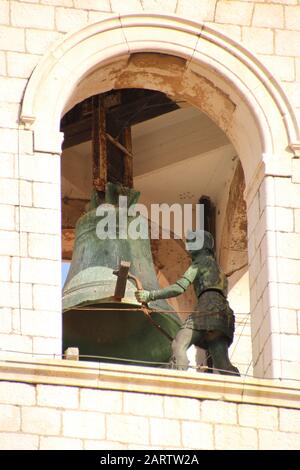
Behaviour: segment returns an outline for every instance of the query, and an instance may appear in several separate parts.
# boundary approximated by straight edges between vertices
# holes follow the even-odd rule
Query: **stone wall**
[[[300,110],[299,84],[300,76],[300,54],[298,46],[300,39],[299,19],[300,15],[298,0],[273,0],[275,2],[234,0],[211,0],[198,2],[193,0],[140,0],[108,0],[90,1],[68,0],[44,0],[18,1],[2,0],[0,13],[1,25],[0,43],[2,52],[0,58],[1,76],[14,78],[6,82],[6,96],[10,104],[18,103],[27,80],[40,57],[55,41],[65,33],[102,19],[112,13],[145,12],[149,11],[153,12],[175,14],[211,25],[230,37],[240,42],[256,54],[277,78],[284,83],[284,87],[295,107]],[[9,113],[13,115],[14,106],[8,106]]]
[[[241,403],[237,400],[229,401],[170,396],[122,391],[96,389],[85,387],[67,386],[0,381],[0,449],[96,449],[100,450],[125,449],[228,449],[300,449],[300,410],[270,405],[269,406]]]

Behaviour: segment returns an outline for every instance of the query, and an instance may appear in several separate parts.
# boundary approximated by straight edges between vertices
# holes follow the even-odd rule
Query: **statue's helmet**
[[[187,243],[187,250],[190,254],[192,256],[205,251],[205,252],[209,251],[213,253],[214,251],[214,239],[211,233],[207,231],[198,231],[195,235],[195,232],[190,231],[187,235],[187,240],[188,238],[191,242],[194,238],[194,243],[198,234],[198,239],[202,242],[200,247],[199,248],[192,242]]]

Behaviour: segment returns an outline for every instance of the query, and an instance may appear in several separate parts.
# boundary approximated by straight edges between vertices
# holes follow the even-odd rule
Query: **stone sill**
[[[0,360],[0,381],[18,382],[36,384],[45,384],[71,386],[85,388],[89,388],[135,392],[191,398],[217,400],[229,402],[255,404],[300,409],[300,389],[295,385],[275,379],[271,380],[215,375],[203,373],[179,371],[167,369],[157,369],[146,367],[79,361],[48,359],[36,359],[24,360],[18,357],[11,357],[6,358],[2,356]]]

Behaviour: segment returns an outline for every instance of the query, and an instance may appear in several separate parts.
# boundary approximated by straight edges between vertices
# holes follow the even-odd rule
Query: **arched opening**
[[[59,130],[60,117],[83,99],[113,89],[132,88],[144,88],[160,91],[175,99],[182,99],[208,115],[229,138],[241,161],[245,177],[245,189],[248,217],[248,239],[252,247],[257,243],[254,230],[258,223],[266,217],[263,206],[257,209],[258,190],[266,173],[264,168],[275,158],[288,159],[298,136],[295,119],[288,102],[279,86],[256,59],[249,52],[208,27],[202,25],[199,34],[199,25],[178,19],[156,15],[130,15],[119,18],[110,18],[98,24],[91,25],[70,36],[62,43],[53,48],[33,74],[25,95],[21,119],[34,133],[35,152],[59,153],[61,137]],[[252,335],[255,345],[254,364],[258,375],[273,375],[272,342],[259,344]],[[259,302],[263,294],[268,297],[268,280],[265,279],[260,292],[251,291],[251,310],[256,312],[253,317],[258,325],[266,314],[259,309],[269,307]],[[262,363],[262,357],[268,357],[268,362]],[[259,265],[258,271],[264,267]]]
[[[64,260],[71,259],[75,225],[80,215],[87,212],[92,189],[93,163],[93,105],[96,95],[90,96],[95,90],[89,83],[98,83],[113,70],[119,76],[117,88],[98,94],[105,109],[106,131],[123,146],[122,133],[123,128],[130,132],[130,151],[133,155],[133,184],[135,189],[141,192],[140,202],[146,205],[151,218],[151,204],[197,205],[204,194],[211,201],[214,211],[206,216],[211,218],[216,245],[216,255],[229,278],[231,291],[230,296],[236,312],[237,333],[232,349],[235,353],[235,360],[242,373],[248,372],[251,359],[251,337],[241,337],[245,332],[245,326],[249,321],[249,305],[245,312],[245,296],[249,298],[249,287],[246,282],[242,294],[236,295],[237,289],[233,289],[240,277],[241,269],[247,267],[247,236],[246,207],[243,197],[245,184],[243,171],[236,151],[223,131],[205,114],[190,104],[180,93],[174,80],[167,73],[168,68],[180,68],[181,61],[173,57],[150,53],[134,54],[126,66],[122,62],[118,71],[116,63],[96,72],[97,80],[90,75],[78,87],[79,96],[83,96],[83,89],[88,98],[78,103],[64,115],[61,126],[64,136],[62,159],[62,255]],[[152,255],[160,286],[164,287],[178,279],[190,265],[190,259],[184,248],[183,240],[163,239],[151,240]],[[185,319],[194,309],[196,299],[192,288],[182,296],[169,301],[181,318]],[[113,181],[121,175],[117,168],[123,163],[115,159],[114,148],[108,139],[107,148],[109,180]],[[173,89],[173,96],[149,88],[162,72],[164,76],[164,89]],[[227,223],[235,221],[234,241],[230,242],[230,251],[224,245],[224,236],[233,235]],[[134,70],[138,65],[143,72],[143,77],[139,76],[139,84],[145,88],[135,88],[136,80]],[[244,224],[237,225],[239,217],[243,219]],[[199,92],[199,101],[203,99],[203,94]],[[70,103],[78,101],[74,95]],[[243,343],[243,354],[238,354]],[[123,78],[126,88],[122,88]],[[241,300],[244,304],[241,313]]]

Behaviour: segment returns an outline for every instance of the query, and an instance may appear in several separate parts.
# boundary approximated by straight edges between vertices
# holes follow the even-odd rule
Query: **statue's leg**
[[[209,352],[212,358],[213,364],[215,369],[220,369],[220,374],[229,375],[240,375],[239,371],[230,361],[228,354],[228,344],[226,338],[223,336],[215,339],[209,342],[208,346]]]
[[[187,355],[187,351],[190,346],[196,342],[197,338],[197,334],[198,332],[192,329],[186,328],[181,328],[178,332],[172,343],[172,347],[173,355],[171,361],[171,367],[181,370],[188,370],[189,361]]]

